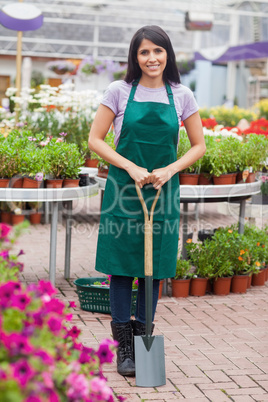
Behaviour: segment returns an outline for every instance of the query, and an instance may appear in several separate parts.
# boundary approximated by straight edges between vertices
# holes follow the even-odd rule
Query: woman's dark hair
[[[165,69],[163,73],[163,80],[169,84],[174,83],[180,83],[180,78],[178,68],[177,69],[175,54],[169,37],[163,29],[158,26],[153,25],[151,26],[145,26],[139,29],[134,35],[131,41],[129,49],[128,60],[128,64],[127,73],[125,79],[126,82],[130,83],[134,80],[140,78],[142,73],[138,63],[137,62],[137,52],[143,39],[151,40],[155,45],[163,47],[167,53],[167,64]]]

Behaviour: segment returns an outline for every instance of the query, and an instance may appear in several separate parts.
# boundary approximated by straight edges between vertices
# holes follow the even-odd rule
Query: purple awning
[[[201,60],[205,60],[210,61],[214,63],[222,63],[231,61],[235,61],[253,59],[268,58],[268,42],[258,42],[254,43],[236,46],[231,47],[224,52],[221,56],[215,59],[211,59],[202,55],[202,52],[195,52],[195,61]]]

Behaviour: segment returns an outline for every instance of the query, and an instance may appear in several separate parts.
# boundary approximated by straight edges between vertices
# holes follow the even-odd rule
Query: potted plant
[[[76,65],[70,61],[66,60],[54,60],[56,61],[51,61],[46,64],[46,67],[50,70],[54,72],[59,75],[62,75],[68,73],[73,73],[76,69]]]
[[[69,144],[65,143],[67,144],[63,144],[63,147],[65,152],[67,163],[63,171],[63,175],[64,179],[63,183],[63,187],[74,187],[79,185],[79,179],[80,181],[79,174],[80,168],[83,166],[84,160],[83,156],[81,154],[77,145],[78,144]]]
[[[213,256],[209,255],[206,245],[207,241],[203,243],[194,243],[189,241],[186,246],[187,252],[188,257],[190,261],[195,268],[191,281],[190,286],[190,295],[197,296],[203,296],[206,292],[208,279],[212,276],[212,266]]]
[[[214,184],[218,185],[227,184],[235,184],[236,182],[237,169],[241,162],[241,142],[237,139],[233,137],[216,137],[215,140],[215,146],[211,147],[209,151],[209,172],[212,176]]]
[[[93,159],[91,158],[92,154],[88,146],[88,142],[87,141],[83,141],[81,145],[81,152],[84,158],[85,158],[85,162],[84,163],[86,167],[89,167],[96,168],[98,165],[99,160],[97,158]]]
[[[43,149],[38,148],[34,147],[27,148],[22,153],[22,163],[21,172],[24,176],[23,181],[23,188],[39,188],[43,180],[44,163],[44,154]]]
[[[30,208],[29,219],[31,224],[35,225],[36,224],[40,224],[41,222],[42,213],[40,212],[42,205],[42,203],[40,202],[29,202],[28,205]]]
[[[180,172],[179,173],[180,184],[183,185],[197,185],[198,183],[199,174],[200,168],[200,160],[198,160],[192,165],[185,169]],[[191,144],[185,129],[183,126],[180,130],[180,135],[178,148],[177,153],[177,159],[179,159],[189,151],[191,147]]]
[[[44,148],[44,158],[46,161],[45,174],[46,172],[46,188],[55,188],[62,187],[63,179],[63,174],[68,162],[66,158],[66,143],[58,141],[56,138],[52,138],[48,144]]]
[[[189,295],[190,281],[192,276],[191,269],[192,268],[191,264],[189,260],[178,259],[177,261],[176,268],[176,272],[175,277],[171,279],[172,291],[172,297],[186,297]]]
[[[260,171],[266,166],[266,162],[268,151],[268,142],[266,136],[262,135],[254,134],[250,134],[246,136],[245,141],[242,145],[241,158],[239,168],[240,172],[247,170],[250,172],[245,182],[254,182],[255,180],[256,172]]]

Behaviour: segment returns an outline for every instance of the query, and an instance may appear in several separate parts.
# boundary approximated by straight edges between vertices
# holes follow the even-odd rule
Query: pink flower
[[[8,250],[2,250],[4,251],[0,252],[0,257],[1,257],[6,260],[9,258],[9,254]]]
[[[107,363],[111,363],[113,359],[114,354],[111,350],[111,346],[113,345],[114,347],[114,342],[108,339],[106,339],[102,341],[96,353],[99,358],[100,362],[100,364]]]
[[[68,308],[69,306],[69,308],[73,308],[77,307],[75,302],[74,301],[70,301],[69,304]]]
[[[28,338],[17,333],[13,333],[9,335],[2,334],[2,341],[5,346],[9,351],[12,356],[15,356],[23,354],[28,354],[32,353],[33,349],[32,345],[29,342]]]
[[[0,240],[3,239],[5,239],[7,237],[11,230],[12,229],[11,226],[4,224],[5,223],[0,223]]]
[[[65,308],[65,304],[61,301],[57,299],[52,299],[47,303],[46,304],[46,309],[48,312],[52,312],[56,313],[60,315],[62,315]]]
[[[63,138],[58,138],[56,141],[56,143],[63,142],[64,141]]]
[[[82,374],[71,373],[66,379],[67,384],[71,385],[70,386],[69,390],[67,391],[67,395],[71,400],[80,401],[78,400],[83,400],[88,396],[89,392],[89,384],[85,376]]]
[[[56,288],[48,281],[40,280],[38,284],[38,289],[42,294],[46,294],[51,295],[58,293],[57,292]]]
[[[59,134],[59,135],[64,137],[68,135],[66,134],[68,133],[62,132],[60,133]]]
[[[61,319],[56,318],[52,316],[48,319],[47,323],[51,332],[56,333],[57,333],[61,330],[62,326],[62,322]]]
[[[26,402],[42,402],[42,398],[41,400],[38,396],[34,395],[31,395],[33,396],[29,396],[25,401]]]
[[[0,286],[0,306],[4,308],[11,304],[10,303],[15,291],[21,289],[21,286],[19,282],[14,282],[10,281]]]
[[[48,388],[52,389],[54,385],[51,373],[47,372],[43,372],[42,374],[43,382],[44,380],[44,385]]]
[[[100,398],[100,400],[107,401],[113,401],[112,392],[112,391],[107,385],[105,380],[97,377],[90,382],[90,388],[92,393],[98,395]]]
[[[42,181],[43,179],[43,173],[37,173],[35,176],[35,180],[38,181]]]
[[[30,380],[31,380],[34,375],[34,371],[33,369],[25,359],[22,359],[12,364],[13,372],[13,376],[19,383],[22,387],[25,387]]]
[[[39,349],[41,350],[36,351],[34,354],[35,356],[40,357],[40,358],[44,364],[49,365],[51,366],[53,363],[53,359],[46,351]]]
[[[27,305],[31,302],[31,298],[29,297],[27,293],[21,293],[13,296],[11,301],[13,307],[17,307],[19,310],[24,311]]]
[[[70,338],[74,339],[78,338],[80,333],[81,333],[81,329],[80,331],[76,326],[73,326],[67,333],[66,337],[72,337]]]

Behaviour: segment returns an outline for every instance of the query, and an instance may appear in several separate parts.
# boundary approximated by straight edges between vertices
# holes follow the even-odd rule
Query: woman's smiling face
[[[147,81],[149,79],[160,80],[163,85],[162,79],[164,70],[166,66],[167,62],[167,54],[166,50],[162,47],[155,44],[149,40],[143,39],[138,49],[137,54],[137,60],[142,72],[142,79]]]

